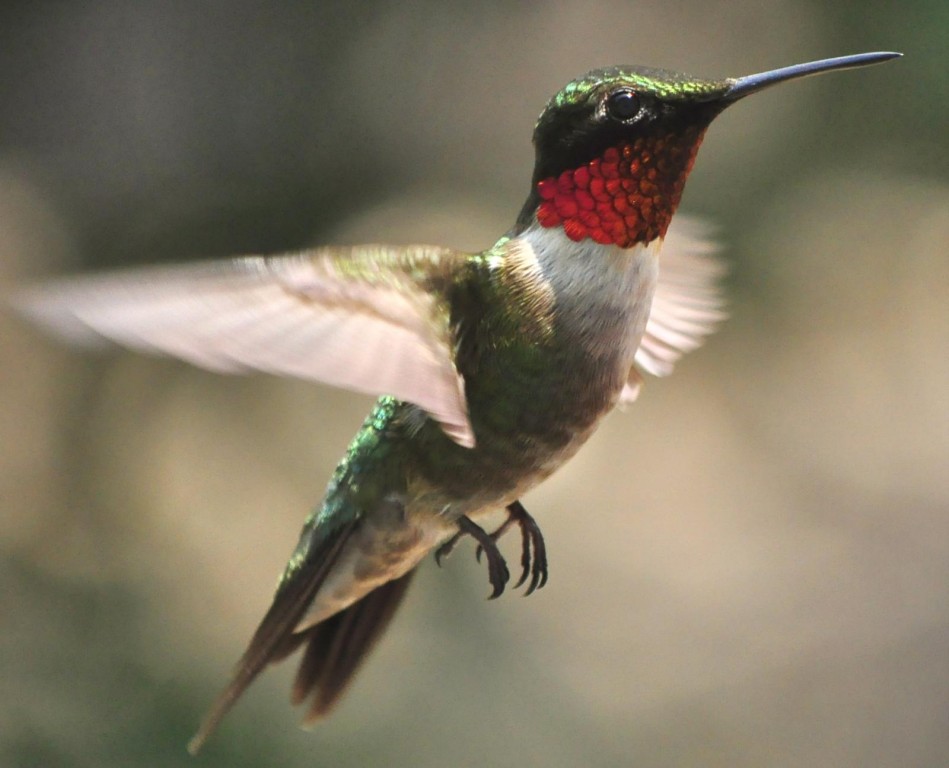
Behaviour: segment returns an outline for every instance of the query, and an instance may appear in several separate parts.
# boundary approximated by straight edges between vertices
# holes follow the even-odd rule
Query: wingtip
[[[187,745],[187,752],[193,757],[197,756],[206,739],[199,734],[194,735]]]
[[[476,446],[476,440],[473,429],[467,419],[464,424],[449,423],[447,419],[440,422],[443,430],[454,442],[465,448],[472,449]]]
[[[47,334],[61,341],[75,346],[92,347],[100,347],[107,346],[103,337],[91,328],[79,317],[65,306],[61,301],[57,301],[58,293],[54,284],[46,285],[40,284],[15,289],[1,298],[0,303],[7,306],[15,313]]]
[[[197,731],[187,744],[187,752],[195,757],[230,709],[237,697],[229,696],[230,688],[225,693],[221,695],[203,719]]]

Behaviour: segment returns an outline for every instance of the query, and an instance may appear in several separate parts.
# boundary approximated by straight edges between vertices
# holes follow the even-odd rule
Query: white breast
[[[545,228],[535,223],[518,238],[516,246],[521,253],[520,258],[534,258],[537,269],[552,289],[557,314],[576,336],[577,343],[582,344],[594,355],[616,355],[616,363],[625,373],[631,367],[646,326],[658,280],[658,253],[660,241],[625,249],[612,245],[602,245],[588,239],[578,242],[569,239],[560,227]]]

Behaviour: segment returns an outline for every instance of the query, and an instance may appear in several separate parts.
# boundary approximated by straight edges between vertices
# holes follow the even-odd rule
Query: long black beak
[[[787,67],[734,79],[731,86],[722,97],[726,102],[732,102],[775,84],[830,71],[855,68],[880,63],[895,58],[901,57],[902,53],[892,52],[871,52],[816,61]]]

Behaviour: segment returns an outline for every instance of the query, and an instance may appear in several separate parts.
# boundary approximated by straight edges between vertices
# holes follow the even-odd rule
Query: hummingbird
[[[707,127],[726,107],[772,85],[820,73],[880,63],[902,54],[879,51],[816,61],[737,78],[705,79],[648,67],[616,66],[592,71],[568,84],[546,104],[534,127],[535,164],[526,200],[512,227],[486,250],[471,254],[445,247],[376,245],[321,247],[288,254],[146,269],[62,280],[24,291],[18,303],[27,314],[73,343],[108,340],[142,351],[172,356],[225,374],[258,371],[322,382],[379,397],[330,479],[324,498],[307,518],[271,602],[230,679],[188,746],[194,754],[264,668],[302,651],[290,699],[306,706],[305,721],[319,720],[334,706],[402,601],[418,565],[434,549],[439,564],[463,535],[473,538],[485,559],[494,599],[503,592],[511,574],[496,541],[514,526],[521,531],[521,584],[529,595],[548,581],[547,549],[540,528],[518,499],[572,457],[613,407],[636,400],[645,373],[665,377],[683,354],[696,348],[724,317],[714,250],[691,225],[669,228]],[[502,525],[489,533],[481,524],[498,510],[507,514]]]

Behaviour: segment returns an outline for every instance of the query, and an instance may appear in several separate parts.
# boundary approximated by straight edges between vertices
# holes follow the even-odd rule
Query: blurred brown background
[[[731,321],[667,381],[650,381],[634,409],[611,416],[581,455],[525,501],[543,525],[551,555],[551,584],[527,601],[512,593],[488,604],[486,575],[466,543],[440,571],[427,561],[400,616],[335,716],[310,734],[299,731],[286,700],[289,666],[263,676],[198,759],[205,766],[939,766],[949,764],[949,109],[946,57],[949,6],[941,0],[876,5],[785,1],[649,2],[325,4],[309,3],[4,3],[0,15],[0,285],[94,268],[296,248],[315,243],[384,240],[484,248],[512,223],[530,181],[532,120],[564,82],[595,66],[639,62],[712,76],[741,74],[859,50],[902,49],[903,61],[782,86],[728,111],[709,131],[682,208],[715,221],[730,265]],[[7,312],[0,327],[0,766],[193,766],[184,745],[262,615],[300,525],[370,403],[367,398],[268,377],[229,379],[129,353],[87,357],[59,346]]]

